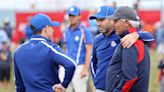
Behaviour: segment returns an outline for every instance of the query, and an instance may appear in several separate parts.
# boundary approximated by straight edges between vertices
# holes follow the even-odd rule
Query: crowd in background
[[[0,86],[7,85],[9,85],[11,76],[11,65],[13,60],[13,56],[12,54],[16,49],[19,45],[29,40],[32,34],[32,33],[28,25],[27,25],[23,31],[17,31],[14,26],[13,28],[10,24],[9,18],[5,19],[3,19],[4,21],[0,21],[1,22],[3,23],[3,25],[0,29]],[[138,28],[144,31],[148,31],[148,32],[152,33],[155,38],[155,41],[148,44],[149,48],[155,50],[160,53],[163,54],[164,54],[164,50],[163,52],[164,46],[164,24],[160,22],[157,22],[153,24],[146,23],[145,24],[143,20],[141,23],[141,26]],[[82,22],[84,23],[82,24],[86,25],[91,32],[93,36],[93,40],[97,34],[99,34],[98,28],[95,20],[86,20]],[[61,36],[63,37],[66,27],[68,27],[69,23],[68,21],[68,17],[66,14],[63,19],[64,19],[61,23],[60,27],[60,31],[63,35]],[[53,42],[60,44],[58,45],[63,46],[63,38],[61,38],[56,41]],[[90,14],[91,15],[92,15],[96,12],[91,11]]]

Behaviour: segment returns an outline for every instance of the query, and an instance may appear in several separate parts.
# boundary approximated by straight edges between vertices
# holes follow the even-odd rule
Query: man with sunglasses
[[[114,22],[115,21],[106,19],[107,16],[112,15],[115,11],[115,9],[109,6],[101,6],[97,11],[97,13],[93,16],[90,17],[90,19],[95,19],[97,20],[97,24],[99,27],[99,31],[101,32],[94,40],[92,53],[91,64],[91,70],[93,77],[94,84],[96,88],[96,92],[105,92],[106,76],[107,68],[113,54],[116,48],[120,42],[120,37],[116,35],[114,29],[113,24]],[[147,41],[149,40],[149,41],[153,40],[153,36],[149,33],[139,33],[135,32],[128,35],[121,39],[122,46],[127,48],[131,47],[138,38],[138,35],[140,39]],[[112,81],[111,84],[113,83]]]
[[[106,79],[106,92],[148,92],[148,88],[150,72],[150,58],[148,48],[144,45],[143,41],[138,39],[130,48],[124,48],[119,44],[114,53],[108,66],[107,74]],[[106,17],[110,20],[114,20],[114,26],[117,36],[118,34],[121,38],[132,32],[136,32],[136,27],[139,26],[139,19],[134,9],[131,8],[127,6],[122,6],[118,8],[114,14],[108,17]]]
[[[67,55],[71,57],[72,59],[76,61],[77,65],[77,67],[74,74],[72,81],[69,86],[67,90],[67,92],[73,92],[74,89],[74,92],[86,92],[87,90],[87,84],[89,71],[90,61],[92,46],[92,35],[90,31],[80,22],[80,9],[78,7],[74,6],[73,6],[68,9],[67,13],[69,17],[70,26],[65,30],[65,36],[64,38],[66,46],[66,51]]]

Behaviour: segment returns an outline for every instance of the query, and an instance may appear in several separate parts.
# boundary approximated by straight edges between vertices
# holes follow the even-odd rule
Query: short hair
[[[33,34],[39,34],[43,31],[41,30],[36,30],[36,28],[32,25],[30,25],[30,29],[31,29]]]
[[[120,20],[124,21],[128,20],[131,26],[134,27],[138,27],[140,25],[140,21],[136,21],[127,19],[122,19]]]
[[[140,21],[128,20],[132,27],[138,27],[140,25]]]

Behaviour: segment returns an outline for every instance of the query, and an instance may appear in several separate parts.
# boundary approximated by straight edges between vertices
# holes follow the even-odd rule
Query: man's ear
[[[48,29],[47,25],[44,30],[45,30],[45,33],[47,33]]]
[[[130,20],[126,20],[126,25],[127,27],[131,26],[130,22],[128,21]]]
[[[42,30],[42,34],[46,34],[47,33],[46,29],[47,30],[46,28],[48,27],[46,27]]]

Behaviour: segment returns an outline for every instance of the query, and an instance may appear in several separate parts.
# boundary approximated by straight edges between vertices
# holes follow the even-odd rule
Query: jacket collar
[[[45,41],[51,42],[52,41],[47,38],[40,35],[33,35],[30,40],[34,40]]]

